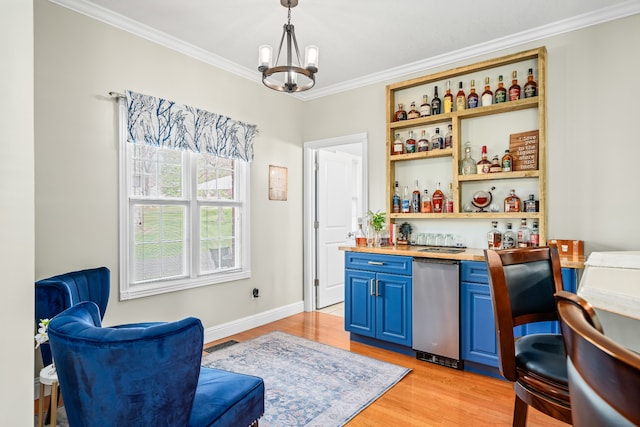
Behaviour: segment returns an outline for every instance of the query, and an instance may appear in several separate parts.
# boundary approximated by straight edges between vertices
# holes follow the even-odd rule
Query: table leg
[[[44,425],[44,398],[45,398],[44,394],[45,388],[44,384],[40,383],[39,389],[38,408],[38,425],[39,427],[43,427]]]
[[[51,409],[50,426],[52,427],[56,427],[57,405],[58,395],[57,397],[58,391],[58,384],[55,380],[51,386],[51,406],[50,404]]]

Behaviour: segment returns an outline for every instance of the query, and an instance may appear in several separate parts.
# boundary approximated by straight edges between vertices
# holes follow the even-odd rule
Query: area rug
[[[281,332],[272,332],[254,339],[223,348],[203,357],[202,365],[262,377],[265,383],[265,414],[259,421],[261,427],[302,426],[334,427],[343,425],[387,391],[409,373],[410,369],[388,363]]]

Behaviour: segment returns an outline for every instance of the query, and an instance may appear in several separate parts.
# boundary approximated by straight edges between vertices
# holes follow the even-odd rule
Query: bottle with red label
[[[453,192],[452,184],[450,181],[449,185],[445,198],[445,213],[453,213],[454,209]]]
[[[539,233],[538,222],[534,220],[533,225],[530,237],[530,246],[537,247],[539,246],[540,242],[540,235]]]
[[[509,101],[519,100],[520,98],[521,87],[518,83],[517,78],[517,71],[513,71],[512,76],[512,85],[509,87],[508,94]]]
[[[440,182],[438,182],[437,187],[433,194],[431,198],[432,200],[432,209],[434,213],[442,213],[444,209],[444,200],[445,198],[443,193],[440,189]]]

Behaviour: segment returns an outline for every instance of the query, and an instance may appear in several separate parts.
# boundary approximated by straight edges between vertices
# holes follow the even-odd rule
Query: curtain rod
[[[125,98],[127,97],[123,94],[118,92],[111,91],[107,93],[112,97],[117,98]]]

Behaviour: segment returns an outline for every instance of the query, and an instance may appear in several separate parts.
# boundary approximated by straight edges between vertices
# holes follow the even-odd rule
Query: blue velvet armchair
[[[71,306],[83,301],[92,301],[98,305],[101,320],[103,318],[107,307],[110,291],[110,270],[106,267],[94,268],[71,272],[40,280],[35,283],[35,316],[36,326],[41,319],[51,319],[55,316]],[[49,344],[45,343],[40,346],[44,367],[52,363],[51,354]]]
[[[84,302],[73,306],[52,319],[49,325],[49,339],[70,427],[119,426],[133,427],[164,426],[170,427],[243,426],[256,425],[264,410],[264,384],[262,378],[202,367],[203,329],[200,320],[192,317],[173,322],[126,325],[110,328],[102,327],[98,308],[93,302]]]

